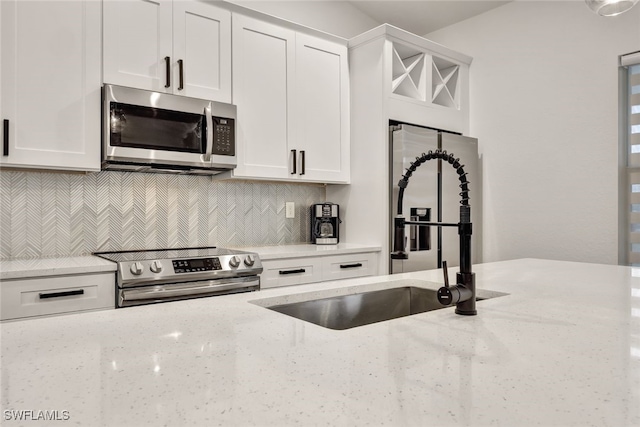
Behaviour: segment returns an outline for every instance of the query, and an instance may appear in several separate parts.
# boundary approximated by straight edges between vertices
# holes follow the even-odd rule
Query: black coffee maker
[[[339,223],[341,222],[339,218],[339,205],[327,202],[328,203],[315,204],[311,206],[311,243],[318,244],[337,244],[339,241]]]

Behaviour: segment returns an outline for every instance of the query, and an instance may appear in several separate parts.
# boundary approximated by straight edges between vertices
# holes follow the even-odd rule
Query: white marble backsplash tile
[[[309,205],[325,201],[325,189],[322,185],[243,181],[214,181],[211,177],[121,172],[102,172],[83,175],[75,174],[11,171],[0,171],[0,260],[87,255],[96,251],[148,249],[153,248],[200,246],[256,246],[301,243],[309,241]],[[296,202],[296,215],[294,219],[285,219],[285,202]]]

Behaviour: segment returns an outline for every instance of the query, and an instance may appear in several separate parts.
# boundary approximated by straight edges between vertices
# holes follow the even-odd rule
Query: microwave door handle
[[[212,108],[210,104],[209,106],[205,107],[204,113],[206,118],[207,131],[206,134],[206,145],[204,157],[204,161],[208,162],[212,161],[211,160],[213,145],[213,141],[214,133],[213,129]]]

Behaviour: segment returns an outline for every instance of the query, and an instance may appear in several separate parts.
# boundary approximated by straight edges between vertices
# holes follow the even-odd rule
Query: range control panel
[[[249,252],[211,247],[202,247],[198,248],[161,249],[145,251],[128,251],[96,253],[100,257],[117,263],[116,283],[119,288],[136,287],[150,285],[158,285],[189,281],[199,281],[250,276],[262,273],[263,268],[258,254]]]
[[[172,260],[173,267],[175,273],[187,273],[204,271],[208,271],[221,270],[222,266],[219,257],[213,257],[211,258],[186,259],[176,260]]]
[[[213,147],[212,154],[234,156],[235,154],[235,120],[231,118],[213,117]]]

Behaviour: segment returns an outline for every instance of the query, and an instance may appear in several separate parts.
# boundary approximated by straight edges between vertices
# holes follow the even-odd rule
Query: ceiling
[[[462,0],[434,0],[392,1],[378,1],[356,0],[347,2],[377,22],[390,24],[418,35],[425,35],[431,32],[480,14],[510,2],[508,1]]]

